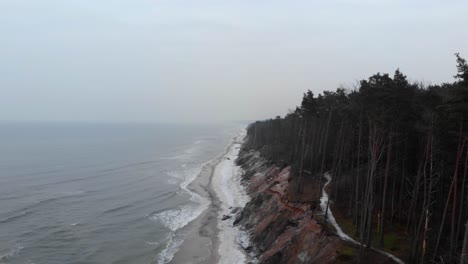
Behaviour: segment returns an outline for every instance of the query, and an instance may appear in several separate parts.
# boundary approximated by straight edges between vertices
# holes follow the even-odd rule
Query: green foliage
[[[336,263],[354,263],[357,257],[357,249],[351,246],[344,246],[339,252]]]

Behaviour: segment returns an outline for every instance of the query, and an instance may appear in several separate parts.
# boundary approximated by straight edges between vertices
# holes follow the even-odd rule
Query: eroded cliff
[[[303,193],[291,187],[297,185],[292,183],[291,171],[289,166],[280,167],[262,158],[256,150],[242,149],[236,162],[244,169],[243,180],[252,199],[241,212],[234,223],[249,231],[253,245],[247,249],[251,254],[256,256],[260,263],[357,263],[358,248],[351,243],[342,240],[335,233],[333,227],[325,224],[325,220],[319,207],[318,182],[308,182],[302,183],[309,186],[307,193]],[[394,263],[389,259],[381,256],[371,251],[366,251],[362,258],[360,263]]]

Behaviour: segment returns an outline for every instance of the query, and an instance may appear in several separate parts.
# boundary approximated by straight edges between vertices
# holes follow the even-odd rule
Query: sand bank
[[[203,197],[208,199],[210,203],[200,216],[194,220],[181,231],[185,233],[185,238],[170,263],[227,263],[231,264],[248,262],[248,257],[241,246],[247,247],[249,243],[247,235],[236,227],[232,227],[236,212],[248,202],[249,198],[240,182],[241,170],[235,163],[245,132],[242,133],[235,137],[222,156],[210,162],[203,167],[199,175],[188,187],[192,191]]]

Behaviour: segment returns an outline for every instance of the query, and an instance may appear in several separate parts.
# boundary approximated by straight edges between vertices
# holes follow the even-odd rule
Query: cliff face
[[[299,193],[297,189],[291,188],[295,185],[291,176],[290,166],[281,168],[261,157],[258,151],[242,149],[236,162],[244,169],[243,180],[247,187],[247,191],[252,198],[235,220],[234,224],[239,225],[250,232],[253,247],[248,249],[257,257],[260,263],[357,263],[358,249],[355,245],[340,239],[335,233],[333,227],[329,225],[325,226],[325,220],[319,207],[318,182],[305,182],[307,193]],[[393,261],[371,250],[365,250],[360,263],[394,263]]]
[[[251,239],[254,245],[253,250],[258,257],[261,263],[336,263],[340,257],[340,250],[345,248],[343,242],[333,233],[324,231],[323,222],[317,202],[312,201],[302,202],[292,195],[293,191],[290,190],[290,167],[280,168],[273,164],[270,164],[255,151],[242,150],[237,161],[244,169],[243,179],[246,183],[248,192],[252,198],[243,210],[235,223],[241,225],[251,232]],[[308,201],[313,196],[309,196]]]

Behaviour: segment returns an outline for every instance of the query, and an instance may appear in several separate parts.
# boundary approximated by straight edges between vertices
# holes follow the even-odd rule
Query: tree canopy
[[[337,205],[347,209],[356,231],[356,235],[364,244],[385,247],[385,236],[397,231],[404,234],[408,246],[404,251],[404,258],[411,263],[431,262],[458,263],[462,254],[463,236],[468,215],[467,165],[468,155],[468,64],[457,52],[456,57],[457,69],[456,80],[452,83],[425,86],[420,83],[413,83],[398,69],[392,74],[378,73],[360,81],[356,89],[348,91],[342,88],[316,95],[310,90],[305,92],[300,106],[284,117],[256,122],[249,125],[245,147],[257,150],[265,157],[280,165],[291,165],[298,192],[313,191],[300,188],[301,182],[313,179],[320,179],[326,170],[333,174],[332,197]],[[371,238],[378,233],[379,239]]]

